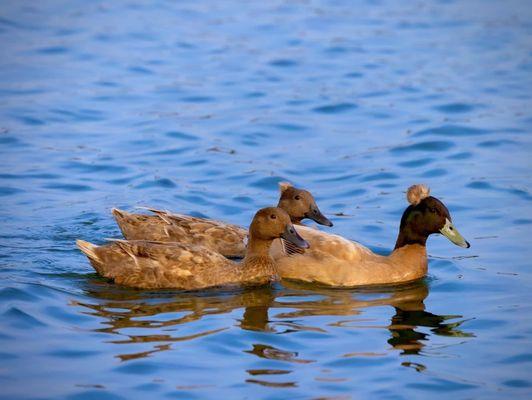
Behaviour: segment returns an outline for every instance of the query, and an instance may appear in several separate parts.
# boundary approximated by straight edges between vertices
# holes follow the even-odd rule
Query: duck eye
[[[302,198],[298,195],[297,195],[293,198],[296,200],[300,200]]]
[[[276,219],[276,215],[272,214],[270,216],[271,219]]]

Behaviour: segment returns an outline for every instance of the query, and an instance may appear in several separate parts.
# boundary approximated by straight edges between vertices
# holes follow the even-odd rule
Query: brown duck
[[[151,240],[163,242],[178,242],[184,244],[191,244],[202,245],[229,258],[240,258],[244,256],[246,245],[247,229],[239,226],[209,219],[200,218],[153,209],[149,209],[155,215],[135,214],[113,208],[113,214],[125,238],[129,240]],[[280,190],[280,198],[277,206],[287,212],[293,224],[300,225],[303,219],[308,218],[322,225],[332,226],[331,222],[320,211],[312,194],[305,190],[296,188],[290,184],[284,182],[279,184]]]
[[[403,212],[398,236],[394,250],[387,256],[377,255],[363,245],[339,236],[300,226],[298,231],[310,245],[310,249],[298,252],[288,252],[276,243],[271,252],[277,264],[279,274],[282,278],[321,283],[334,286],[349,286],[395,284],[406,282],[421,278],[426,275],[428,266],[426,248],[426,242],[429,235],[439,233],[445,236],[456,245],[467,248],[471,247],[454,226],[448,210],[440,200],[431,196],[428,187],[421,185],[414,185],[408,189],[407,196],[410,206]]]
[[[275,263],[269,254],[270,246],[274,239],[281,238],[303,248],[308,248],[308,244],[296,232],[287,213],[280,208],[272,207],[259,210],[255,215],[250,226],[248,246],[244,259],[238,263],[231,261],[220,254],[205,247],[190,244],[116,240],[108,245],[98,246],[82,240],[77,241],[78,248],[89,258],[91,264],[101,276],[114,280],[115,283],[136,288],[149,289],[170,288],[190,290],[225,285],[258,285],[267,283],[278,279]]]

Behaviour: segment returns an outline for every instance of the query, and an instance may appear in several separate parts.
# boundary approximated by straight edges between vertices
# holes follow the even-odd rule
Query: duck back
[[[207,219],[197,218],[180,214],[176,214],[154,209],[149,209],[155,215],[135,214],[126,212],[121,210],[113,209],[113,214],[125,238],[129,240],[148,240],[164,242],[178,242],[184,244],[203,246],[208,248],[227,257],[242,258],[245,254],[245,239],[247,235],[247,230],[235,225]]]

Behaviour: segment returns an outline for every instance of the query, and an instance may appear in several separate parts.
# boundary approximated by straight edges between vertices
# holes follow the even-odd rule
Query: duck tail
[[[95,251],[97,247],[97,246],[89,242],[82,240],[77,240],[76,243],[79,249],[90,259],[99,262],[100,260]]]
[[[153,208],[154,207],[142,206],[137,206],[134,208],[139,209],[145,210],[155,213],[165,212],[165,211]]]
[[[76,240],[76,244],[81,251],[88,257],[90,261],[92,266],[96,269],[96,271],[100,273],[99,267],[103,264],[101,260],[98,256],[96,252],[97,246],[89,242],[82,240]]]
[[[127,238],[127,234],[129,233],[128,226],[131,220],[130,214],[127,212],[123,210],[121,210],[117,208],[112,208],[112,210],[111,211],[120,230],[123,235],[123,236]]]
[[[122,218],[123,219],[126,215],[127,213],[124,211],[117,208],[112,208],[111,213],[112,211],[112,213],[116,219]]]

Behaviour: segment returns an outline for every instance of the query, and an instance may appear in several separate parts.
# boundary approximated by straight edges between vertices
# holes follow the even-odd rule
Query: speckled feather
[[[125,238],[129,240],[154,240],[164,242],[177,242],[196,245],[202,245],[227,257],[234,258],[244,258],[248,232],[245,228],[215,220],[192,217],[181,214],[177,214],[151,208],[145,208],[156,215],[133,214],[113,208],[113,214]],[[278,207],[287,212],[292,222],[297,225],[302,225],[301,220],[305,218],[315,218],[315,216],[308,216],[309,212],[317,210],[321,214],[311,193],[303,189],[299,189],[287,182],[280,182],[279,187],[280,197]]]
[[[268,207],[258,211],[251,222],[249,233],[249,241],[245,257],[241,262],[237,263],[206,247],[185,243],[166,243],[154,241],[138,240],[131,241],[111,239],[112,243],[102,246],[97,246],[82,240],[77,241],[78,248],[89,258],[92,265],[99,274],[122,285],[145,289],[170,288],[191,290],[224,285],[256,285],[265,284],[278,279],[275,262],[269,253],[272,242],[293,229],[289,215],[282,209],[275,207]]]
[[[247,230],[236,225],[205,219],[153,209],[149,209],[154,215],[133,214],[113,208],[113,214],[125,238],[129,240],[153,240],[163,242],[176,242],[193,245],[201,245],[228,257],[243,257],[245,253]]]
[[[178,243],[164,243],[149,241],[135,241],[115,240],[111,243],[103,246],[94,246],[81,241],[77,242],[80,248],[89,247],[90,253],[84,250],[93,266],[100,275],[113,280],[118,284],[145,289],[169,288],[192,289],[199,289],[207,287],[236,284],[243,285],[264,284],[276,279],[276,275],[273,260],[266,258],[248,259],[245,265],[231,261],[219,254],[203,247],[186,245]]]

